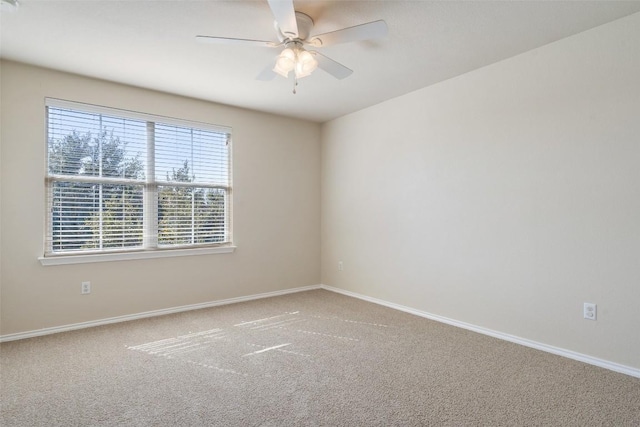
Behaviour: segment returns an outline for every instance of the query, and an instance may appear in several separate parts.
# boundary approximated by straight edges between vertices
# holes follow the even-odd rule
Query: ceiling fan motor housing
[[[294,35],[288,34],[283,33],[277,22],[277,21],[273,23],[277,31],[279,40],[282,42],[289,40],[293,41],[298,40],[302,41],[306,40],[309,36],[314,24],[313,19],[309,16],[301,12],[295,12],[295,13],[298,30],[298,35],[296,38]]]

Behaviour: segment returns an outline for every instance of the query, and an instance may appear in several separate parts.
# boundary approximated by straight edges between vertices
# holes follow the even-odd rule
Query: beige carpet
[[[1,426],[80,426],[103,425],[147,426],[348,426],[475,425],[640,426],[640,379],[634,378],[326,291],[320,290],[5,343],[0,346],[1,374]]]

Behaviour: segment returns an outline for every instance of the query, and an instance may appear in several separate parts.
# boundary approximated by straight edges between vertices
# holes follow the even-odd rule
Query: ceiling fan
[[[268,0],[269,6],[275,18],[275,25],[278,41],[268,41],[201,35],[197,35],[196,39],[200,42],[244,45],[274,48],[284,47],[275,62],[275,67],[270,65],[257,76],[258,80],[269,81],[280,75],[286,78],[292,70],[294,77],[294,92],[298,79],[308,76],[318,67],[338,79],[343,79],[351,75],[353,71],[345,66],[313,50],[306,50],[305,46],[319,48],[341,43],[374,39],[386,36],[388,30],[385,21],[379,20],[317,35],[310,35],[314,22],[311,17],[303,13],[295,11],[293,0]]]

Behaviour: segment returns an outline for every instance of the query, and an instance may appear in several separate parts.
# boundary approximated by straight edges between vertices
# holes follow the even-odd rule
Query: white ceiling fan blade
[[[273,80],[276,76],[277,75],[273,70],[273,65],[269,65],[263,69],[261,73],[260,72],[256,78],[257,80],[262,81],[269,81]]]
[[[268,0],[269,5],[280,30],[286,38],[298,38],[298,29],[293,0]]]
[[[268,47],[277,47],[282,43],[279,43],[268,41],[245,39],[233,38],[198,35],[196,37],[197,41],[205,43],[219,44],[240,45],[248,45]]]
[[[381,20],[371,22],[326,33],[313,36],[308,43],[317,47],[323,46],[322,47],[340,43],[350,42],[380,38],[386,36],[388,32],[388,28],[385,21]]]
[[[353,71],[345,66],[315,51],[310,51],[315,57],[318,62],[318,67],[338,79],[343,79],[347,77],[353,73]]]

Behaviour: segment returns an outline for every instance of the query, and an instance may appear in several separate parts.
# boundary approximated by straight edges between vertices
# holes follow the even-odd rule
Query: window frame
[[[38,258],[42,265],[54,265],[171,257],[226,253],[234,252],[232,227],[233,195],[232,127],[163,116],[52,98],[45,98],[45,199],[44,203],[45,213],[45,222],[43,255]],[[195,183],[177,185],[195,188],[219,188],[225,190],[225,222],[226,238],[224,242],[162,246],[158,246],[158,188],[173,183],[155,179],[155,160],[155,146],[157,142],[154,135],[147,139],[153,140],[150,147],[148,144],[144,153],[147,157],[144,182],[106,177],[96,178],[91,177],[79,178],[73,175],[61,176],[49,173],[49,111],[50,107],[120,118],[143,121],[155,128],[156,124],[173,126],[190,129],[218,132],[227,134],[227,185]],[[52,204],[54,183],[66,180],[84,182],[94,181],[111,182],[126,181],[129,185],[143,185],[143,208],[142,247],[68,251],[57,252],[53,250],[53,211]]]

